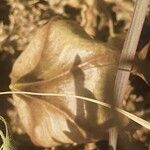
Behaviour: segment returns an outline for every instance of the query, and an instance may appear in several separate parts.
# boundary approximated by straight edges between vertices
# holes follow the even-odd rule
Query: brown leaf
[[[112,91],[117,65],[119,55],[105,45],[95,41],[89,37],[79,25],[74,22],[56,17],[48,23],[38,30],[27,48],[16,61],[13,67],[11,75],[11,87],[12,91],[24,91],[50,93],[68,93],[74,95],[78,95],[95,99],[108,102],[112,100]],[[48,147],[59,145],[65,143],[81,143],[98,139],[103,136],[106,131],[111,124],[109,111],[95,104],[74,98],[75,97],[34,96],[13,94],[14,101],[23,126],[33,142],[39,146]]]

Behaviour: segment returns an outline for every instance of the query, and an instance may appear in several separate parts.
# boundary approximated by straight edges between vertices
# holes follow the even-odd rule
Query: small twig
[[[132,66],[132,64],[124,63],[123,64],[124,60],[133,60],[137,47],[141,32],[145,18],[146,15],[149,2],[149,0],[137,0],[135,6],[134,14],[133,15],[132,22],[125,41],[124,46],[122,51],[120,60],[119,67],[116,78],[114,90],[114,98],[116,101],[116,105],[120,107],[122,106],[122,103],[123,99],[126,89],[127,84]],[[116,128],[114,128],[110,130],[110,137],[109,142],[113,149],[116,150],[117,140],[118,133]]]

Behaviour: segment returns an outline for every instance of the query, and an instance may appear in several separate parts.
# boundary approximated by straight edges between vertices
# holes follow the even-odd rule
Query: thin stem
[[[105,107],[110,108],[110,105],[101,101],[96,100],[91,98],[86,98],[88,97],[74,95],[70,94],[58,93],[41,93],[33,92],[19,91],[8,91],[4,92],[0,92],[0,95],[16,94],[21,94],[22,95],[23,94],[28,95],[43,96],[50,96],[65,97],[73,97],[78,99],[82,99],[87,101],[99,104]]]
[[[0,148],[0,150],[3,150],[4,145],[3,144]]]
[[[6,132],[6,138],[8,135],[8,129],[7,124],[5,120],[2,116],[0,116],[0,120],[4,123]]]
[[[0,136],[3,142],[5,141],[5,137],[2,131],[0,129]]]
[[[0,136],[2,140],[2,142],[3,142],[1,146],[0,149],[1,150],[3,149],[4,144],[3,144],[5,141],[5,137],[2,131],[0,129]]]
[[[20,91],[7,91],[5,92],[0,92],[0,95],[16,94],[22,94],[20,95],[24,94],[27,95],[42,96],[49,96],[64,97],[73,97],[78,99],[82,99],[88,101],[99,104],[105,107],[110,108],[110,105],[104,102],[100,101],[94,99],[81,96],[74,95],[70,94],[58,93],[40,93],[34,92]]]
[[[64,97],[73,97],[77,99],[80,99],[91,102],[98,104],[107,108],[111,108],[112,107],[108,104],[104,102],[96,100],[96,99],[89,98],[81,96],[78,96],[70,94],[56,93],[38,93],[34,92],[20,91],[7,91],[5,92],[0,92],[0,95],[15,94],[22,94],[20,95],[24,94],[28,95],[41,96],[49,96]],[[143,126],[146,128],[150,129],[150,122],[148,122],[141,118],[126,111],[116,107],[115,109],[117,109],[115,110],[122,114],[134,121]]]

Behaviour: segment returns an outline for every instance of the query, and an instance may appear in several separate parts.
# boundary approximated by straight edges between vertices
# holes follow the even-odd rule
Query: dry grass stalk
[[[127,83],[129,78],[130,72],[132,68],[132,64],[124,64],[123,61],[126,60],[133,60],[137,47],[141,32],[145,18],[146,15],[149,2],[149,0],[145,0],[141,1],[142,0],[137,0],[135,6],[134,14],[133,17],[132,22],[125,41],[121,56],[120,60],[119,67],[116,78],[114,90],[114,98],[116,101],[116,105],[120,107],[122,106],[122,102],[126,89]],[[118,133],[117,128],[112,128],[110,131],[110,145],[114,148],[112,149],[116,150],[117,141],[117,137]]]

